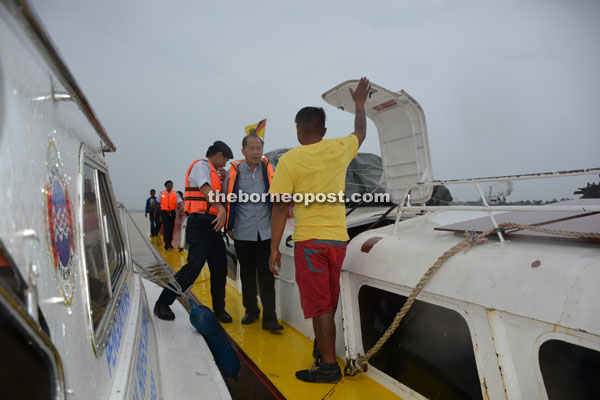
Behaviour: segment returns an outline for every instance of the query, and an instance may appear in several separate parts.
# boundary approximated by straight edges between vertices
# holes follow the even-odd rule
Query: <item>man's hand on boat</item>
[[[352,97],[354,101],[356,106],[363,108],[368,96],[371,89],[371,86],[369,81],[366,77],[362,77],[359,81],[358,85],[355,89],[349,88]]]
[[[279,276],[279,269],[281,266],[281,254],[279,250],[275,250],[271,249],[271,252],[269,260],[269,266],[270,270],[275,276]]]

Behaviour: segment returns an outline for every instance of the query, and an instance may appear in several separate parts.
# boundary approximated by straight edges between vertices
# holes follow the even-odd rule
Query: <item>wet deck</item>
[[[226,290],[226,308],[233,318],[233,324],[221,324],[231,337],[262,373],[266,376],[285,398],[314,399],[328,398],[335,399],[364,399],[368,398],[387,399],[399,399],[396,395],[362,373],[352,378],[345,378],[336,384],[315,384],[305,383],[296,379],[294,374],[297,370],[309,368],[312,362],[312,341],[291,326],[283,322],[284,330],[280,332],[263,331],[260,319],[250,325],[244,325],[240,323],[245,311],[242,302],[242,295],[228,282]],[[174,250],[164,251],[162,237],[150,238],[156,248],[174,270],[178,270],[186,263],[187,253]],[[191,291],[203,304],[211,306],[210,283],[209,268],[204,268],[195,283]],[[149,228],[139,223],[141,229],[149,236]],[[338,362],[343,369],[344,361],[338,358]],[[152,305],[154,299],[148,299]],[[140,221],[139,216],[136,221]]]

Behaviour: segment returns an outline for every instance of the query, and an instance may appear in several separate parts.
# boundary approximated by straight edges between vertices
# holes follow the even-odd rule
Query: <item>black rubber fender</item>
[[[218,321],[212,310],[203,305],[193,305],[190,314],[190,322],[204,337],[211,351],[216,362],[224,376],[231,377],[237,382],[239,378],[238,375],[240,367],[239,359],[228,339],[225,331]]]

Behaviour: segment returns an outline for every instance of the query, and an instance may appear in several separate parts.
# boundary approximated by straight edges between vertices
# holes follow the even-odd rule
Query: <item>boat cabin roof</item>
[[[600,248],[599,244],[539,238],[510,237],[502,244],[495,235],[490,235],[486,243],[476,246],[465,253],[461,252],[451,257],[434,275],[423,290],[425,292],[550,323],[595,334],[600,334],[600,292],[596,289],[600,278]],[[344,270],[388,283],[412,289],[438,257],[463,239],[463,233],[436,230],[436,228],[487,216],[486,212],[472,211],[438,211],[399,222],[394,233],[394,224],[364,232],[350,242]],[[364,243],[374,237],[382,238],[371,247]]]
[[[67,92],[69,97],[63,98],[64,94],[55,92],[53,87],[51,95],[54,101],[57,101],[66,99],[74,101],[84,113],[102,141],[102,150],[105,152],[112,152],[116,151],[116,146],[109,137],[90,105],[69,69],[63,61],[47,33],[41,23],[40,20],[29,6],[26,1],[20,0],[6,1],[7,8],[17,22],[21,24],[23,29],[30,34],[30,38],[40,52],[46,59],[47,65],[52,68],[54,73]]]

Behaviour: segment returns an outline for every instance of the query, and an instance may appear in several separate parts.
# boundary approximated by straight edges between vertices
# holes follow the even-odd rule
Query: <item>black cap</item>
[[[231,148],[225,143],[221,141],[218,140],[213,143],[214,148],[219,152],[222,152],[223,156],[224,156],[230,159],[233,159],[233,154]]]

